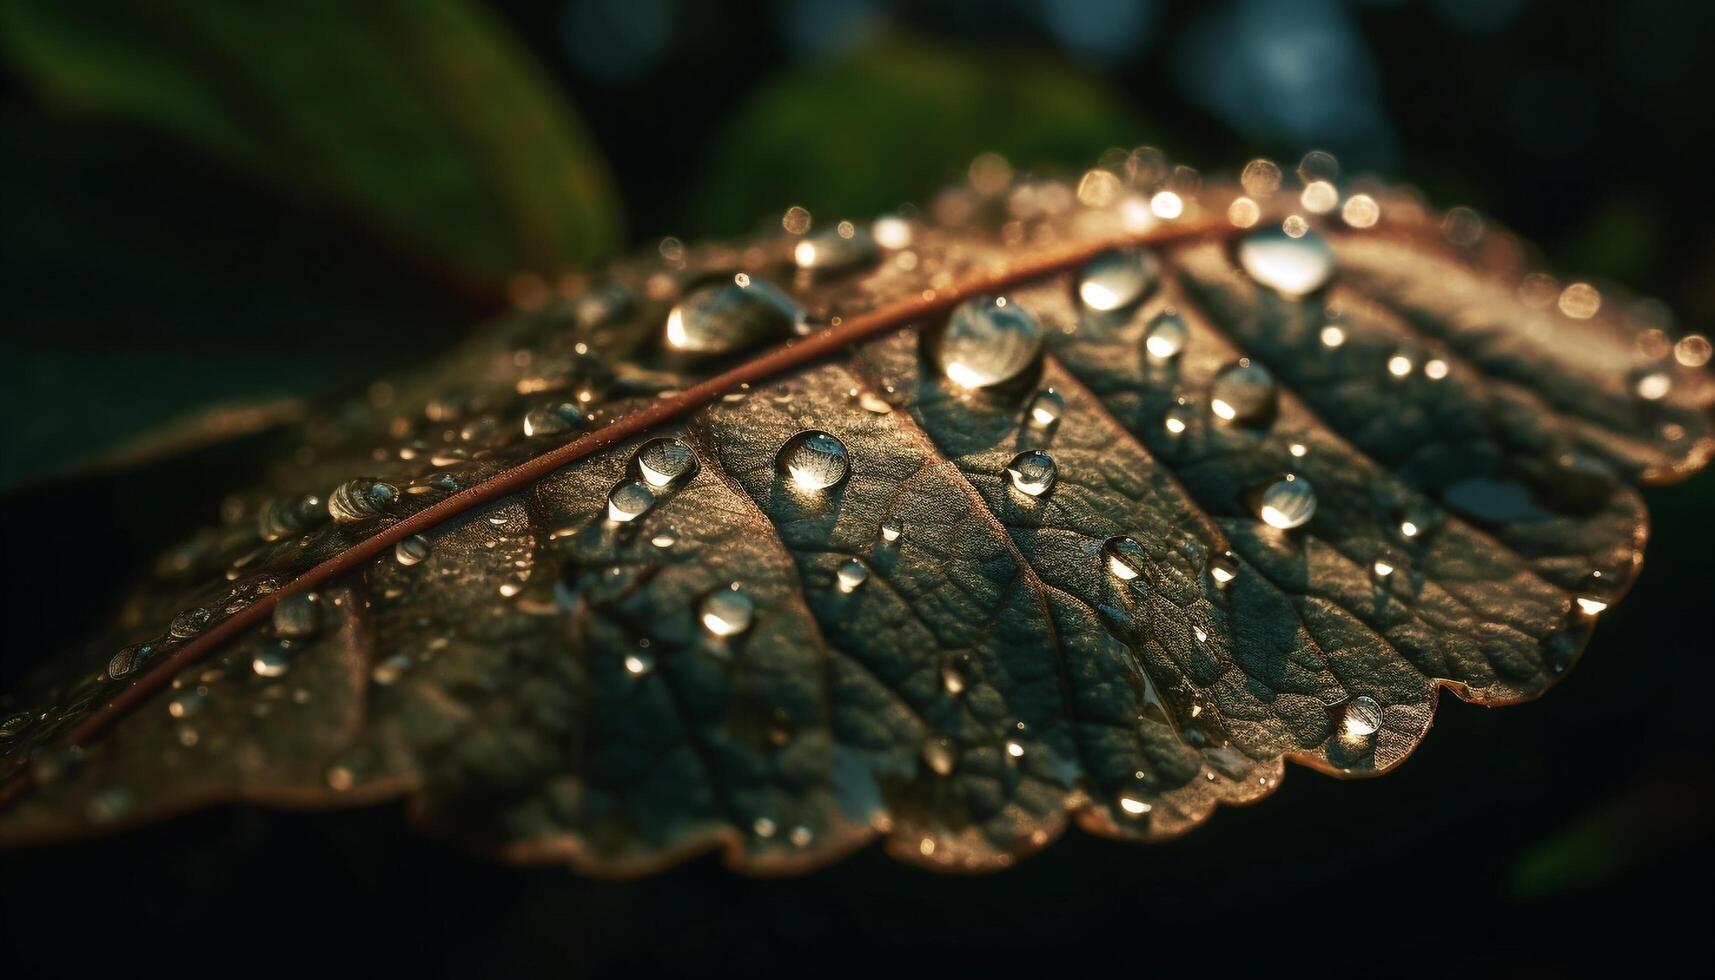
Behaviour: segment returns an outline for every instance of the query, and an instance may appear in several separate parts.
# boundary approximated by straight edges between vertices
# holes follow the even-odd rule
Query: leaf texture
[[[947,192],[925,216],[680,250],[618,264],[561,304],[492,324],[455,353],[308,422],[298,454],[229,502],[220,525],[171,552],[103,639],[9,696],[0,727],[13,779],[0,836],[19,842],[126,824],[217,801],[324,806],[408,796],[419,822],[521,860],[562,860],[595,873],[637,873],[718,845],[736,868],[766,873],[814,866],[877,837],[902,858],[950,869],[998,869],[1042,847],[1071,823],[1116,838],[1165,839],[1277,786],[1288,760],[1344,776],[1385,772],[1424,738],[1442,687],[1477,704],[1504,704],[1540,695],[1578,658],[1599,611],[1622,595],[1640,564],[1646,516],[1636,486],[1691,473],[1710,453],[1712,385],[1693,337],[1675,349],[1647,304],[1529,272],[1515,238],[1429,215],[1411,194],[1370,189],[1361,208],[1307,222],[1295,191],[1217,185],[1149,207],[1154,178],[1130,173],[1106,196],[1043,180]]]

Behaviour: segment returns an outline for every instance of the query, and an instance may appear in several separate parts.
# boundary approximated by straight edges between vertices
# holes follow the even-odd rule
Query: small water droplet
[[[1334,271],[1334,254],[1321,234],[1313,230],[1306,230],[1297,238],[1282,229],[1269,228],[1249,233],[1238,246],[1238,260],[1245,271],[1261,284],[1289,298],[1297,298],[1313,292],[1327,283]]]
[[[1594,617],[1605,611],[1609,604],[1610,589],[1600,572],[1592,572],[1582,580],[1575,595],[1575,603],[1579,611],[1586,617]]]
[[[328,512],[337,522],[352,522],[366,520],[390,510],[399,499],[399,490],[391,484],[372,478],[360,478],[343,483],[329,495],[327,506]]]
[[[1152,809],[1152,805],[1131,795],[1121,794],[1117,799],[1120,809],[1129,816],[1138,817],[1148,814]]]
[[[1102,546],[1102,551],[1109,573],[1123,581],[1130,581],[1137,578],[1147,565],[1147,556],[1141,544],[1130,536],[1115,536],[1107,539]]]
[[[758,837],[765,838],[771,838],[777,831],[777,825],[775,821],[767,817],[758,817],[753,824],[753,831]]]
[[[1163,428],[1170,437],[1178,437],[1186,431],[1192,418],[1192,409],[1188,402],[1178,401],[1166,408],[1163,414]]]
[[[1029,404],[1026,414],[1026,422],[1037,429],[1048,429],[1057,425],[1064,411],[1064,399],[1055,388],[1045,388],[1035,394]]]
[[[1638,397],[1647,401],[1659,401],[1667,396],[1672,386],[1672,376],[1666,370],[1648,370],[1639,374],[1634,384],[1634,389]]]
[[[645,652],[639,651],[628,654],[624,657],[623,664],[626,672],[634,676],[640,676],[649,672],[654,666],[653,656]]]
[[[1003,298],[979,297],[965,302],[955,309],[941,329],[933,335],[930,346],[935,362],[944,375],[958,385],[969,388],[981,388],[1002,384],[1021,375],[1036,362],[1042,347],[1041,327],[1035,316],[1020,306]]]
[[[1210,390],[1210,409],[1220,420],[1250,427],[1264,427],[1273,420],[1277,405],[1277,387],[1271,372],[1248,358],[1243,358],[1221,369],[1212,382]]]
[[[1010,740],[1005,743],[1005,746],[1008,756],[1015,759],[1022,758],[1025,753],[1025,747],[1017,741]]]
[[[647,485],[657,490],[670,490],[682,485],[696,472],[698,465],[695,454],[688,445],[674,438],[657,438],[649,441],[639,448],[634,457],[634,461],[638,474]]]
[[[674,528],[669,527],[655,534],[651,539],[651,543],[654,547],[662,549],[670,548],[677,543],[677,534]]]
[[[838,589],[843,593],[848,594],[853,593],[869,579],[869,568],[857,559],[849,559],[837,569],[836,580]]]
[[[1383,722],[1383,707],[1373,698],[1366,695],[1360,695],[1343,705],[1340,722],[1342,731],[1346,737],[1356,739],[1365,739],[1379,731]]]
[[[412,535],[397,542],[395,546],[395,559],[402,566],[413,566],[427,559],[432,551],[429,540],[424,535]]]
[[[1056,463],[1048,453],[1040,450],[1031,450],[1019,454],[1007,465],[1006,472],[1014,489],[1032,497],[1038,497],[1048,492],[1053,486],[1057,472]]]
[[[806,430],[795,435],[784,444],[777,458],[777,466],[798,488],[811,491],[824,490],[843,481],[849,473],[850,463],[846,447],[837,437],[819,430]]]
[[[788,837],[790,843],[797,847],[806,847],[813,842],[814,835],[810,828],[800,824],[791,830]]]
[[[116,680],[123,679],[137,670],[154,651],[150,644],[138,644],[125,647],[119,651],[110,659],[107,669],[108,676]],[[5,733],[0,730],[0,736]]]
[[[1209,568],[1210,577],[1217,587],[1223,588],[1234,580],[1237,576],[1239,568],[1237,557],[1230,551],[1216,556],[1210,561]]]
[[[399,653],[388,657],[373,667],[371,671],[371,677],[374,682],[382,686],[390,686],[398,682],[410,668],[412,661],[406,653]]]
[[[626,480],[614,485],[608,496],[607,518],[612,523],[629,523],[644,515],[654,505],[656,497],[650,486],[641,480]]]
[[[205,696],[199,692],[194,690],[180,693],[171,699],[168,704],[168,711],[171,717],[178,719],[193,717],[201,711],[205,703]]]
[[[1144,342],[1146,351],[1151,358],[1161,361],[1172,359],[1183,351],[1189,336],[1189,330],[1183,318],[1176,312],[1169,310],[1157,314],[1148,327]]]
[[[719,356],[735,353],[772,340],[791,336],[800,311],[793,301],[773,286],[759,279],[741,275],[733,279],[704,285],[694,290],[670,310],[666,320],[665,337],[667,346],[673,351],[706,356]]]
[[[1314,491],[1308,480],[1293,475],[1289,475],[1271,484],[1263,491],[1259,503],[1259,515],[1264,522],[1275,528],[1288,529],[1299,527],[1311,519],[1316,509],[1316,499]]]
[[[1412,358],[1405,354],[1399,353],[1390,357],[1387,363],[1387,371],[1394,378],[1404,378],[1410,375],[1415,366]]]
[[[212,619],[212,614],[207,608],[194,607],[177,614],[169,624],[168,633],[172,639],[184,640],[195,636],[203,630]]]
[[[566,432],[582,425],[587,420],[580,406],[572,402],[559,402],[537,406],[528,410],[522,419],[522,429],[525,437],[532,437]]]
[[[794,246],[793,255],[795,264],[801,269],[821,273],[834,273],[873,263],[879,255],[875,242],[868,231],[854,226],[848,222],[843,223],[800,239]]]
[[[724,638],[741,634],[750,628],[754,613],[754,602],[748,593],[741,585],[735,583],[729,587],[718,589],[705,595],[699,603],[699,619],[704,627],[714,636]]]
[[[1079,274],[1078,297],[1087,308],[1100,312],[1109,312],[1126,308],[1141,300],[1154,284],[1158,276],[1156,260],[1151,253],[1137,249],[1125,248],[1104,253],[1085,265]]]
[[[291,664],[288,650],[278,645],[269,645],[255,653],[252,660],[252,669],[256,675],[267,678],[276,678],[284,675]]]
[[[1330,324],[1322,328],[1319,335],[1320,342],[1329,349],[1336,349],[1344,345],[1347,339],[1346,331],[1340,325]]]
[[[896,518],[890,518],[879,528],[879,539],[885,545],[891,545],[896,543],[900,540],[903,530],[902,523]]]

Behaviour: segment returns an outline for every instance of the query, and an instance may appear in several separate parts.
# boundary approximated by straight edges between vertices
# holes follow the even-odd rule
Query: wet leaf
[[[134,122],[162,131],[289,192],[358,215],[404,251],[476,284],[493,284],[520,267],[549,268],[610,253],[620,222],[603,162],[578,120],[555,96],[513,38],[481,6],[456,0],[348,4],[325,2],[281,8],[113,0],[96,4],[10,3],[0,15],[0,53],[55,104],[85,114]]]
[[[1602,609],[1620,598],[1639,567],[1646,519],[1636,486],[1691,473],[1715,445],[1705,343],[1670,340],[1650,303],[1527,270],[1520,243],[1465,211],[1430,216],[1410,194],[1327,184],[1276,190],[1251,167],[1246,197],[1142,154],[1107,175],[949,191],[926,217],[681,250],[675,243],[587,282],[568,301],[491,325],[460,350],[307,423],[300,448],[259,486],[233,495],[218,525],[168,553],[110,634],[9,696],[0,725],[14,772],[0,834],[17,842],[121,825],[220,800],[326,806],[407,795],[419,821],[516,857],[614,873],[646,870],[718,844],[737,867],[767,872],[812,866],[879,836],[900,857],[946,868],[999,868],[1042,847],[1073,822],[1100,835],[1153,840],[1187,832],[1220,805],[1267,796],[1291,761],[1339,775],[1377,774],[1399,764],[1426,735],[1440,690],[1492,706],[1538,696],[1574,663]]]

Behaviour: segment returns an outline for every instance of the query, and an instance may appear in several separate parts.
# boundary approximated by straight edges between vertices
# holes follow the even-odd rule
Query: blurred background
[[[265,431],[157,463],[117,468],[140,445],[172,445],[188,412],[212,404],[244,407],[262,422],[433,354],[513,299],[576,269],[662,238],[739,234],[775,224],[788,205],[834,221],[921,201],[992,149],[1022,170],[1077,174],[1107,148],[1152,145],[1210,174],[1325,148],[1345,169],[1417,185],[1438,206],[1474,206],[1535,240],[1552,268],[1662,297],[1690,330],[1715,322],[1715,188],[1698,147],[1715,143],[1706,53],[1715,41],[1715,6],[1687,0],[1580,3],[1543,0],[800,0],[306,1],[288,6],[125,0],[70,4],[18,0],[0,7],[0,543],[7,564],[0,681],[89,634],[159,549],[206,519],[269,443]],[[1706,518],[1715,480],[1650,492],[1657,538],[1634,596],[1605,617],[1587,660],[1544,702],[1494,713],[1448,701],[1425,748],[1390,778],[1353,785],[1298,771],[1262,806],[1225,812],[1184,842],[1141,849],[1074,836],[1008,874],[947,879],[896,866],[872,851],[797,882],[739,880],[708,859],[640,883],[583,881],[559,869],[503,869],[439,843],[396,833],[396,810],[306,815],[228,809],[101,841],[0,855],[0,935],[8,963],[62,971],[91,965],[93,935],[129,964],[317,960],[326,944],[399,971],[609,973],[628,968],[773,973],[1014,972],[1041,955],[1060,968],[1314,970],[1556,975],[1605,948],[1641,961],[1689,954],[1713,918],[1712,795]]]

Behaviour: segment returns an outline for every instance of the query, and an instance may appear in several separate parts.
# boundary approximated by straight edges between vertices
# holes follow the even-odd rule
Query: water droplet
[[[1167,310],[1158,313],[1149,326],[1144,341],[1146,351],[1150,357],[1159,360],[1169,360],[1179,355],[1186,345],[1189,335],[1189,330],[1183,318],[1175,311]]]
[[[775,821],[767,817],[758,817],[753,824],[753,831],[758,837],[765,838],[771,838],[777,831],[777,825]]]
[[[1144,250],[1125,248],[1104,253],[1085,265],[1080,273],[1078,285],[1079,298],[1087,308],[1100,312],[1111,312],[1131,306],[1143,298],[1156,282],[1158,272],[1155,257]]]
[[[754,613],[754,602],[741,585],[735,583],[729,587],[716,590],[705,595],[699,603],[699,619],[704,627],[714,636],[724,638],[741,634],[750,628]]]
[[[1239,568],[1237,557],[1231,552],[1225,552],[1210,560],[1209,569],[1210,576],[1216,587],[1223,588],[1234,580],[1237,576]]]
[[[256,675],[267,678],[276,678],[284,675],[289,667],[290,659],[287,650],[277,645],[270,645],[256,652],[252,660],[252,669]]]
[[[1004,383],[1021,375],[1036,362],[1042,347],[1041,327],[1035,316],[1020,306],[1003,298],[980,297],[961,304],[932,338],[931,347],[936,365],[953,382],[966,388],[982,388]]]
[[[374,682],[382,686],[390,686],[398,682],[410,668],[412,664],[411,658],[406,653],[398,653],[387,658],[374,666],[371,671],[371,677]]]
[[[124,647],[110,659],[107,669],[108,676],[116,680],[125,678],[137,670],[154,651],[150,644],[138,644]]]
[[[628,654],[624,657],[623,664],[626,672],[634,676],[639,676],[645,674],[653,668],[654,662],[652,655],[641,651]]]
[[[1379,588],[1385,589],[1389,587],[1396,573],[1400,573],[1400,558],[1390,553],[1383,553],[1374,559],[1371,565],[1371,578]]]
[[[34,715],[28,711],[19,711],[5,717],[0,723],[0,738],[9,739],[17,737],[30,728],[34,721]]]
[[[1293,475],[1289,475],[1273,483],[1264,490],[1259,501],[1259,515],[1264,522],[1275,528],[1288,529],[1299,527],[1311,519],[1316,509],[1316,496],[1308,480]]]
[[[1425,362],[1423,372],[1426,378],[1437,381],[1445,379],[1450,374],[1450,367],[1446,361],[1438,358],[1433,358]]]
[[[885,545],[891,545],[897,543],[901,537],[903,530],[901,522],[896,518],[890,518],[881,525],[879,532],[880,541]]]
[[[807,847],[814,839],[813,831],[807,826],[799,825],[791,830],[788,837],[790,843],[797,847]]]
[[[297,534],[325,521],[329,513],[319,497],[314,495],[303,495],[286,501],[270,501],[262,505],[258,512],[258,533],[264,541],[277,541]]]
[[[644,515],[654,505],[656,497],[649,485],[640,480],[625,480],[617,484],[609,491],[607,512],[608,520],[615,523],[628,523]]]
[[[850,463],[846,447],[837,437],[819,430],[806,430],[795,435],[784,444],[777,458],[778,468],[799,488],[811,491],[824,490],[843,481],[849,473]]]
[[[184,640],[195,636],[205,628],[213,617],[208,608],[194,607],[177,614],[169,625],[168,634],[173,639]]]
[[[874,262],[879,254],[870,233],[847,222],[843,222],[836,226],[800,239],[794,247],[793,255],[796,265],[801,269],[822,273],[839,272]]]
[[[1366,695],[1360,695],[1343,705],[1340,721],[1342,731],[1347,738],[1364,739],[1374,734],[1383,726],[1383,708],[1375,699]]]
[[[1708,338],[1700,334],[1691,334],[1679,339],[1674,348],[1675,357],[1683,366],[1697,368],[1708,364],[1715,349]]]
[[[1147,565],[1147,556],[1141,544],[1130,536],[1115,536],[1107,539],[1102,546],[1102,551],[1109,573],[1123,581],[1130,581],[1137,578]]]
[[[1277,400],[1277,387],[1271,373],[1265,368],[1247,358],[1243,358],[1222,369],[1213,380],[1210,390],[1210,409],[1219,418],[1225,421],[1250,427],[1264,427],[1271,422],[1276,412]]]
[[[1143,816],[1151,811],[1152,805],[1133,796],[1122,793],[1117,799],[1118,804],[1123,812],[1133,817]]]
[[[1019,454],[1008,464],[1006,471],[1013,487],[1019,491],[1032,497],[1042,496],[1053,487],[1057,471],[1056,463],[1048,453],[1038,450],[1031,450]]]
[[[171,717],[178,719],[192,717],[201,711],[205,703],[205,697],[197,691],[186,691],[177,695],[168,702],[168,711]]]
[[[314,635],[321,625],[322,607],[320,596],[313,592],[301,592],[283,597],[273,610],[271,621],[276,635],[283,638],[301,638]]]
[[[431,551],[430,541],[424,535],[412,535],[397,542],[395,546],[395,559],[402,566],[413,566],[427,559]]]
[[[1346,333],[1343,327],[1334,324],[1330,324],[1323,327],[1320,332],[1319,337],[1322,344],[1329,349],[1336,349],[1344,345],[1347,339]]]
[[[668,313],[665,329],[666,344],[671,350],[705,356],[717,356],[736,353],[766,342],[790,336],[800,311],[793,301],[773,286],[759,279],[741,275],[733,279],[704,285],[692,291]]]
[[[1192,415],[1192,409],[1188,402],[1182,401],[1177,401],[1166,409],[1163,414],[1163,427],[1169,436],[1176,437],[1182,435],[1188,428]]]
[[[922,758],[932,771],[941,776],[946,776],[952,773],[957,763],[957,751],[950,739],[943,737],[926,739],[921,748]]]
[[[528,437],[562,433],[581,426],[586,420],[585,414],[579,406],[572,402],[559,402],[536,406],[528,410],[522,420],[523,434]]]
[[[1610,591],[1600,572],[1592,572],[1583,579],[1575,595],[1575,603],[1579,611],[1586,617],[1594,617],[1607,609]]]
[[[679,487],[696,472],[698,465],[695,454],[688,445],[674,438],[655,438],[644,444],[634,456],[634,463],[642,480],[655,490],[669,490]]]
[[[836,580],[838,589],[843,593],[848,594],[853,593],[869,579],[869,569],[861,561],[854,559],[849,559],[837,569]]]
[[[654,535],[651,539],[651,544],[658,548],[665,549],[670,548],[677,543],[677,534],[675,529],[671,528],[666,528]]]
[[[386,512],[399,500],[399,490],[391,484],[372,478],[359,478],[342,484],[329,495],[327,506],[328,512],[338,522],[353,522],[365,520]]]
[[[1053,428],[1059,421],[1064,411],[1064,399],[1055,388],[1046,388],[1037,392],[1033,397],[1027,409],[1026,418],[1028,424],[1039,429]]]
[[[1238,247],[1238,260],[1245,271],[1261,284],[1289,298],[1297,298],[1315,291],[1327,283],[1334,271],[1334,254],[1321,233],[1307,229],[1300,237],[1293,237],[1284,230],[1271,228],[1249,233]]]
[[[1012,758],[1022,758],[1025,753],[1025,748],[1020,742],[1010,740],[1005,743],[1006,753]]]
[[[1658,401],[1666,397],[1672,386],[1672,377],[1666,370],[1649,370],[1639,374],[1636,379],[1634,389],[1639,398],[1649,401]]]

